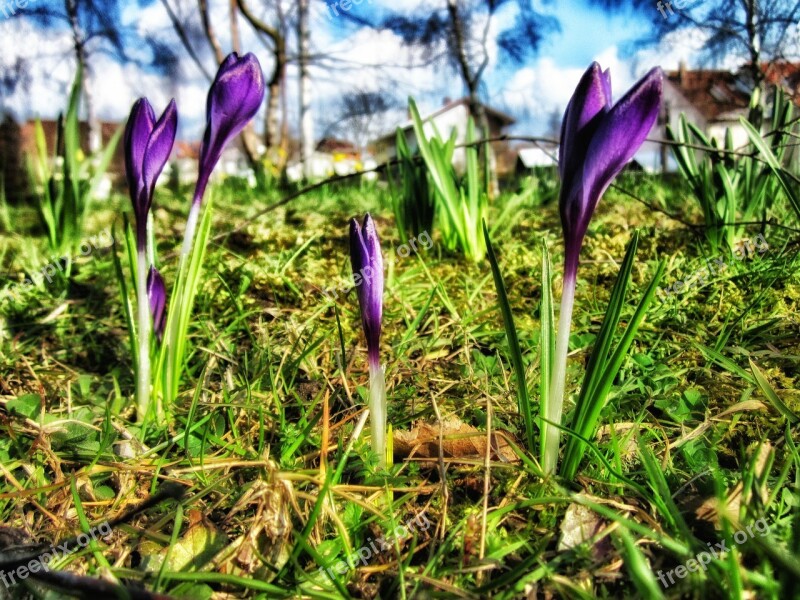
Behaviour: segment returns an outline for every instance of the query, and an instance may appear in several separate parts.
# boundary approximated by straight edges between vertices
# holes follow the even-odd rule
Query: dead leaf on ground
[[[480,458],[486,455],[486,433],[479,430],[455,418],[442,421],[442,455],[446,458]],[[409,457],[439,459],[440,427],[438,423],[433,424],[418,422],[411,431],[394,430],[393,435],[394,453],[395,457],[404,458]],[[504,437],[510,435],[503,431],[503,435],[493,435],[492,449],[492,457],[504,462],[518,462],[518,458]]]
[[[143,557],[141,569],[152,572],[157,572],[168,555],[167,570],[172,571],[197,571],[213,559],[216,554],[228,544],[227,536],[217,527],[205,518],[201,511],[193,509],[188,511],[186,515],[189,526],[173,547],[165,546],[149,541],[142,542],[139,546],[139,551]]]
[[[743,500],[743,484],[740,480],[728,493],[723,503],[715,497],[711,497],[705,500],[695,511],[698,519],[712,523],[718,530],[721,526],[719,516],[722,511],[731,522],[737,525]],[[755,468],[755,484],[752,492],[759,493],[762,503],[766,503],[769,497],[769,492],[766,486],[765,470],[773,450],[772,445],[766,442],[759,445],[757,452]],[[743,503],[747,504],[750,502],[750,498],[746,498]]]
[[[557,548],[561,552],[574,548],[590,540],[604,529],[607,524],[600,516],[588,507],[574,503],[569,505],[560,526],[561,534]],[[612,548],[609,537],[605,535],[595,542],[591,550],[594,558],[599,559],[609,553]]]

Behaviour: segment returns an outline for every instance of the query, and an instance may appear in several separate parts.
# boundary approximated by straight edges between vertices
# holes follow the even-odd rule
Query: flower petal
[[[583,172],[584,185],[590,201],[589,212],[592,213],[599,199],[610,184],[641,147],[656,121],[660,111],[662,92],[662,71],[657,66],[639,80],[603,119],[593,136],[590,143]]]
[[[383,263],[379,240],[375,226],[371,217],[368,213],[361,228],[355,218],[350,221],[350,236],[351,260],[357,291],[365,335],[367,342],[370,363],[379,364],[379,352],[382,316],[382,299],[384,286]]]
[[[565,272],[573,276],[577,270],[578,258],[586,231],[597,204],[608,186],[641,146],[659,114],[662,88],[662,74],[659,68],[653,69],[644,77],[610,110],[601,104],[610,92],[610,80],[608,72],[601,73],[598,65],[593,64],[584,76],[567,110],[562,128],[565,135],[560,148],[559,169],[562,180],[559,203],[566,250]],[[599,111],[590,116],[599,107]]]
[[[168,105],[155,125],[148,141],[143,167],[144,171],[144,183],[148,193],[148,199],[151,201],[157,179],[164,167],[172,151],[177,129],[178,115],[174,98]]]
[[[265,87],[262,70],[256,57],[251,52],[240,58],[235,53],[231,53],[220,66],[207,98],[207,124],[202,144],[198,179],[195,191],[194,202],[200,203],[210,176],[219,159],[226,144],[242,130],[257,112],[263,100]]]
[[[583,146],[580,141],[582,132],[599,114],[608,112],[611,106],[611,84],[609,70],[603,71],[597,62],[593,62],[584,74],[579,82],[566,110],[562,123],[561,138],[559,149],[559,171],[562,178],[569,167],[580,162],[577,154],[583,154],[579,151]]]
[[[354,218],[350,220],[350,253],[352,269],[354,273],[360,272],[365,265],[368,264],[369,257],[369,253],[364,243],[361,233],[361,228],[357,220]]]
[[[140,98],[133,104],[126,126],[124,137],[124,143],[126,174],[131,198],[135,212],[138,216],[141,192],[144,187],[143,178],[143,165],[147,144],[154,126],[155,116],[152,107],[146,98]]]

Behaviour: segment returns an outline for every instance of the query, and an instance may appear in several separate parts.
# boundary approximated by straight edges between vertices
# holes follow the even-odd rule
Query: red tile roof
[[[794,99],[796,104],[800,107],[800,63],[783,62],[763,63],[761,68],[764,72],[767,83],[774,85],[781,85]]]
[[[682,68],[666,73],[667,77],[696,108],[709,120],[716,120],[723,114],[747,108],[749,104],[750,90],[744,70],[738,73],[722,70],[689,70]],[[800,106],[800,63],[781,62],[762,63],[761,67],[766,83],[770,85],[780,85],[794,100],[796,105]]]
[[[728,71],[722,70],[691,70],[682,69],[665,74],[669,81],[674,84],[689,101],[709,120],[715,120],[725,113],[747,108],[749,104],[749,92],[736,75]]]

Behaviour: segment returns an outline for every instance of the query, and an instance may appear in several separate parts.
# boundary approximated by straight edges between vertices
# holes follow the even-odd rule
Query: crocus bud
[[[350,246],[351,262],[361,311],[362,323],[367,343],[370,366],[374,364],[380,364],[379,353],[382,313],[382,300],[384,284],[383,264],[379,240],[372,217],[368,213],[364,219],[363,226],[360,226],[356,219],[350,219]]]
[[[156,268],[151,266],[147,278],[147,294],[149,302],[150,310],[153,320],[153,328],[157,339],[160,343],[163,336],[166,320],[166,303],[167,295],[165,283],[162,277]]]
[[[370,380],[369,402],[373,448],[378,457],[380,468],[386,466],[386,438],[387,404],[384,372],[381,366],[379,353],[382,316],[382,300],[384,284],[383,265],[379,239],[371,216],[367,214],[361,227],[355,218],[350,221],[350,239],[351,261],[355,284],[359,301],[363,327],[367,343]]]
[[[207,97],[207,123],[200,154],[199,172],[193,202],[198,205],[202,200],[211,173],[219,160],[225,146],[232,139],[245,127],[259,109],[264,97],[265,85],[262,71],[258,60],[251,52],[240,58],[235,52],[227,56],[220,66]]]
[[[588,225],[599,200],[607,188],[642,145],[659,114],[662,91],[662,72],[660,68],[654,68],[633,86],[619,102],[612,107],[610,75],[595,62],[587,70],[580,81],[564,115],[559,153],[559,171],[562,181],[560,196],[560,208],[566,251],[565,276],[574,276],[577,269],[578,257]]]
[[[147,218],[151,205],[156,182],[171,153],[177,129],[177,112],[175,101],[171,101],[157,122],[151,104],[144,98],[140,98],[133,105],[126,127],[124,138],[126,173],[132,203],[136,221],[137,243],[140,250],[144,249],[146,242],[146,234]]]

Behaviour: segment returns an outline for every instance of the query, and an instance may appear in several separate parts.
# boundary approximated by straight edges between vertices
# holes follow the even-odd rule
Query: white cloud
[[[423,113],[436,109],[444,97],[457,98],[465,92],[460,78],[446,67],[426,65],[421,55],[405,46],[401,37],[391,32],[356,27],[341,19],[331,19],[323,3],[312,3],[312,47],[319,60],[312,70],[317,137],[336,119],[338,101],[348,90],[389,91],[404,104],[407,96],[414,95]],[[199,139],[204,123],[207,82],[179,44],[161,2],[154,2],[141,9],[133,2],[123,10],[122,21],[142,35],[147,34],[174,45],[182,58],[180,75],[168,80],[132,64],[121,65],[109,56],[95,53],[91,58],[93,80],[92,87],[98,115],[103,119],[123,121],[136,97],[146,95],[159,111],[173,95],[178,100],[182,139]],[[22,16],[0,22],[0,67],[7,69],[19,56],[27,60],[32,85],[29,90],[19,90],[11,97],[2,99],[4,106],[19,118],[34,116],[53,117],[64,107],[75,64],[69,31],[43,31]],[[491,104],[519,118],[516,131],[527,134],[543,133],[555,110],[561,114],[586,66],[562,67],[557,57],[543,56],[514,71],[497,65],[497,44],[493,41],[488,45],[492,60],[485,76]],[[649,68],[660,63],[665,69],[676,69],[681,59],[691,64],[705,38],[699,31],[686,30],[672,34],[656,47],[638,52],[632,59],[621,58],[617,46],[611,44],[593,56],[603,67],[611,70],[615,100]],[[223,48],[230,48],[229,0],[210,0],[212,21]],[[243,18],[239,20],[243,49],[256,52],[269,77],[272,57]],[[298,102],[297,68],[291,65],[287,74],[287,97],[291,127],[297,122]],[[511,23],[517,10],[505,9],[498,14],[491,28],[490,40]],[[194,0],[174,0],[171,4],[180,15],[189,15],[198,27],[199,18]],[[208,43],[202,37],[193,44],[209,72],[215,71]],[[398,11],[395,0],[365,0],[350,12],[365,11],[368,4]],[[377,130],[390,131],[405,111],[401,109],[373,125]],[[289,38],[289,48],[295,49],[294,31]],[[257,116],[254,123],[260,129],[264,118]],[[415,3],[408,3],[402,10],[413,10]],[[423,64],[417,68],[406,68],[409,63]],[[738,66],[732,60],[728,67]]]

